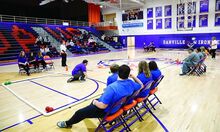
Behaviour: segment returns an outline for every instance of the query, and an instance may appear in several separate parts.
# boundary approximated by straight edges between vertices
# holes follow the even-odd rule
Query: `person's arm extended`
[[[88,72],[83,72],[83,74],[84,74],[86,78],[88,78],[87,73]]]
[[[137,83],[141,85],[141,89],[140,87],[141,90],[144,86],[142,82],[135,76],[132,74],[130,74],[130,77]]]
[[[104,109],[107,108],[108,105],[103,103],[104,102],[100,102],[97,100],[93,100],[93,105],[94,105],[100,109]]]

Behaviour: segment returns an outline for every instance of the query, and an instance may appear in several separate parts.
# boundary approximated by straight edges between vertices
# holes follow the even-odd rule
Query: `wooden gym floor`
[[[61,129],[56,126],[57,121],[69,119],[75,111],[91,103],[92,99],[98,98],[105,87],[106,80],[109,75],[109,69],[104,67],[100,68],[97,67],[97,63],[102,60],[107,64],[115,63],[122,64],[124,63],[132,66],[132,73],[137,74],[137,62],[146,58],[148,62],[152,59],[156,60],[158,65],[165,77],[159,86],[158,96],[161,100],[163,104],[158,104],[154,113],[170,132],[218,132],[220,128],[219,124],[220,120],[220,90],[219,86],[220,70],[220,58],[218,57],[214,60],[208,57],[205,63],[208,66],[207,73],[199,77],[197,76],[179,76],[181,69],[181,65],[174,62],[177,59],[181,60],[187,56],[187,52],[178,50],[159,50],[155,53],[145,53],[140,49],[129,48],[129,49],[123,51],[77,57],[69,57],[67,61],[69,67],[69,71],[65,71],[65,68],[60,67],[60,59],[54,60],[55,64],[55,70],[46,71],[41,73],[35,73],[28,77],[25,75],[19,75],[17,65],[0,66],[0,83],[7,81],[12,81],[25,79],[23,82],[15,83],[7,86],[13,91],[36,106],[39,110],[44,111],[45,106],[53,106],[54,108],[58,108],[75,100],[82,99],[83,102],[49,116],[44,116],[38,111],[29,106],[20,100],[3,86],[0,86],[0,131],[21,132],[77,132],[81,131],[86,132],[90,132],[94,131],[98,124],[98,119],[87,119],[75,125],[70,129]],[[68,85],[66,82],[70,74],[72,69],[76,64],[80,63],[84,59],[89,60],[88,71],[89,78],[96,80],[94,81],[89,79],[85,82],[74,82]],[[137,122],[131,126],[132,131],[138,132],[142,132],[146,131],[151,132],[163,132],[164,130],[161,126],[150,114],[146,114],[143,122]]]

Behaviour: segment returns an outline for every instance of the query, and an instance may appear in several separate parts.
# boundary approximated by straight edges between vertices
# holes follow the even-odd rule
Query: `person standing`
[[[61,58],[62,67],[68,66],[66,64],[66,60],[67,56],[66,51],[67,47],[66,49],[65,41],[64,40],[62,44],[61,44],[60,48],[61,54],[60,52],[62,59]]]
[[[218,43],[216,39],[216,37],[212,37],[212,41],[210,45],[211,47],[210,53],[213,59],[214,59],[216,55],[215,51],[216,52],[217,47],[217,43]]]

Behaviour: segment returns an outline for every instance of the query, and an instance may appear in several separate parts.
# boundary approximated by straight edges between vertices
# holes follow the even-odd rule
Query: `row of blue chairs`
[[[162,104],[158,97],[157,98],[156,93],[158,89],[157,87],[164,77],[162,74],[156,81],[150,81],[146,84],[145,85],[143,89],[136,91],[130,96],[129,97],[125,97],[121,99],[117,102],[112,105],[111,108],[107,114],[101,119],[102,118],[99,119],[100,123],[98,127],[97,127],[95,131],[98,132],[101,128],[105,131],[107,132],[112,131],[122,125],[124,127],[119,131],[131,131],[131,130],[130,126],[134,124],[134,123],[138,121],[142,122],[144,120],[143,117],[148,112],[155,117],[155,116],[151,110],[152,107],[155,111],[156,110],[155,107],[158,103]],[[142,90],[150,90],[150,92],[148,96],[141,98],[136,98],[137,96]],[[113,114],[110,114],[112,109],[117,106],[121,106],[121,107],[118,111]],[[149,98],[150,96],[154,96],[153,97],[150,101]],[[154,104],[152,103],[156,98],[156,102]],[[107,127],[108,124],[110,124],[110,128]],[[147,106],[150,105],[151,107]]]

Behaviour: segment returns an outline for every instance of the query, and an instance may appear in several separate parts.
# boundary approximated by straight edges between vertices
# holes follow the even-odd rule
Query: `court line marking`
[[[66,94],[54,89],[39,83],[35,81],[29,80],[29,82],[31,82],[35,84],[43,87],[47,89],[60,94],[73,99],[78,101],[80,100],[76,98]]]
[[[26,122],[27,120],[31,120],[41,116],[44,114],[41,114],[30,118],[26,120],[15,124],[8,127],[4,128],[1,130],[0,131],[3,131],[16,126]],[[32,78],[28,80],[33,80],[31,79],[35,80],[34,79],[42,78],[46,76],[50,76],[49,75],[45,75],[41,77]],[[85,99],[83,102],[96,97],[102,95],[100,94],[97,95],[88,99]],[[165,69],[173,65],[174,65],[176,64],[172,64],[165,67],[162,67],[161,70],[164,69]],[[105,84],[107,83],[94,79],[92,80],[96,81],[98,81],[95,83],[99,84],[97,83],[98,82],[102,83]],[[71,106],[74,106],[80,103],[81,102],[78,103]],[[69,104],[62,106],[65,107],[63,106],[68,106],[70,103]],[[164,125],[162,126],[164,130],[164,126],[166,128]],[[69,75],[67,74],[62,74],[65,75]],[[57,74],[61,74],[63,73],[59,73]],[[165,132],[168,132],[168,130],[166,129],[167,131]],[[25,81],[25,79],[22,80]],[[4,84],[1,85],[4,86]],[[73,101],[72,103],[74,103]]]
[[[95,93],[98,89],[99,88],[99,84],[97,83],[95,79],[90,79],[93,80],[97,85],[97,87],[95,91],[89,95],[87,95],[87,96],[82,98],[82,99],[79,100],[81,101],[75,101],[62,106],[55,109],[56,111],[56,109],[60,109],[65,107],[66,109],[66,107],[70,108],[71,107],[79,104],[86,101],[101,95],[102,94],[99,94],[95,96],[88,98],[90,96]],[[27,122],[30,124],[31,120],[41,116],[44,114],[40,114],[40,115],[35,116],[20,122],[14,124],[5,128],[4,128],[1,130],[0,131],[3,131],[16,126],[21,124]],[[74,104],[70,106],[69,107],[70,104]],[[65,110],[63,109],[59,111]],[[3,84],[2,84],[3,86],[5,85]],[[58,110],[57,112],[59,112]],[[85,99],[86,98],[88,99]],[[76,102],[78,103],[75,103]]]

